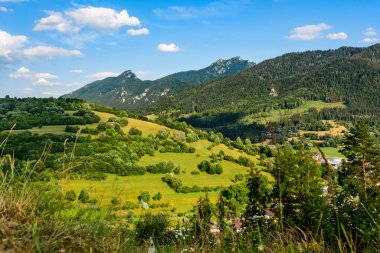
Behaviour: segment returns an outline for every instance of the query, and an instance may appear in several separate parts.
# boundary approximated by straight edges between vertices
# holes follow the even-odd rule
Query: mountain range
[[[237,57],[227,60],[219,60],[208,67],[197,71],[180,72],[154,81],[141,81],[130,70],[117,77],[109,78],[89,84],[79,90],[65,96],[84,99],[94,103],[150,114],[154,113],[163,117],[171,117],[189,123],[194,126],[221,132],[232,138],[238,136],[261,140],[268,131],[269,121],[288,132],[304,129],[313,122],[320,120],[355,121],[364,120],[369,123],[380,122],[380,43],[367,47],[343,47],[332,50],[321,50],[290,53],[255,64]],[[287,116],[274,118],[274,114]]]
[[[235,74],[254,65],[255,64],[239,57],[235,57],[227,60],[220,59],[204,69],[180,72],[152,81],[148,80],[144,81],[138,78],[133,72],[129,70],[116,77],[111,77],[88,84],[78,90],[63,96],[65,98],[78,98],[86,100],[90,102],[117,108],[119,109],[138,110],[148,106],[162,98],[173,96],[179,92],[191,86],[195,86],[212,81],[217,79]]]

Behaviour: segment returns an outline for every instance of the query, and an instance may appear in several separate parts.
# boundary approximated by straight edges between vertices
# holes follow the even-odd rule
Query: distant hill
[[[274,115],[279,115],[273,128],[277,127],[288,132],[304,129],[310,122],[323,119],[339,120],[352,122],[362,119],[369,123],[380,122],[380,43],[366,48],[343,47],[335,50],[298,52],[290,53],[262,62],[236,74],[194,87],[188,87],[175,95],[159,100],[146,109],[146,113],[155,113],[165,115],[165,110],[173,117],[178,117],[195,126],[219,131],[228,136],[234,138],[240,136],[256,138],[259,130],[262,136],[267,135],[266,122],[272,121]],[[301,110],[308,107],[307,101],[321,101],[320,108]],[[263,125],[264,127],[253,124]]]
[[[318,51],[311,51],[286,54],[276,58],[265,61],[239,73],[195,87],[190,87],[169,98],[163,99],[155,103],[150,109],[159,112],[166,109],[176,109],[184,113],[198,113],[216,109],[221,110],[247,112],[256,111],[257,103],[262,103],[270,100],[274,103],[282,101],[284,97],[293,95],[308,100],[321,100],[327,102],[343,102],[351,108],[357,110],[380,110],[380,44],[365,48],[342,47],[336,50]]]
[[[135,74],[129,70],[116,77],[111,77],[91,83],[69,94],[62,96],[65,98],[78,98],[86,100],[90,102],[102,105],[114,107],[120,109],[136,110],[145,107],[162,98],[172,96],[184,89],[188,87],[197,85],[211,81],[237,73],[254,65],[254,64],[239,57],[235,57],[227,60],[219,60],[207,67],[199,70],[186,71],[177,73],[152,81],[144,81],[137,78]]]

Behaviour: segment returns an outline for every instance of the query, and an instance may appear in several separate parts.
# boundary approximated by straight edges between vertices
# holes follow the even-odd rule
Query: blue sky
[[[354,46],[363,47],[379,42],[380,20],[378,12],[380,8],[380,1],[376,0],[246,0],[182,1],[166,0],[110,1],[88,0],[59,1],[43,0],[0,0],[0,97],[7,95],[21,97],[32,96],[41,97],[58,96],[74,90],[97,79],[115,75],[129,69],[143,79],[154,79],[179,71],[202,68],[221,58],[240,56],[251,61],[258,62],[289,52],[322,49],[332,49],[344,46]]]

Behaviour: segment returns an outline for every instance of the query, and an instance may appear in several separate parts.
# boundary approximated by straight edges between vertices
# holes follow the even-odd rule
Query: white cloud
[[[375,29],[371,27],[367,28],[363,33],[365,36],[372,37],[377,35],[377,33]]]
[[[177,52],[181,50],[178,46],[173,43],[169,44],[162,43],[157,46],[157,49],[162,52]]]
[[[365,38],[359,42],[366,43],[375,43],[380,42],[380,39],[378,38]]]
[[[27,41],[28,40],[26,36],[18,35],[12,35],[4,31],[0,30],[0,62],[3,61],[7,62],[12,61],[16,58],[18,53],[18,49],[22,48]]]
[[[140,29],[130,29],[126,32],[130,35],[133,36],[148,35],[149,34],[149,30],[146,28],[142,28]]]
[[[17,71],[16,71],[10,74],[10,78],[16,79],[20,78],[27,79],[33,79],[34,74],[28,69],[24,67],[19,68]]]
[[[9,10],[5,7],[0,6],[0,12],[6,12]]]
[[[32,59],[40,57],[66,56],[82,56],[81,52],[78,50],[70,50],[47,45],[42,45],[29,48],[25,48],[25,45],[29,39],[25,36],[21,35],[12,35],[4,31],[0,30],[0,63],[10,63],[19,60],[23,60]]]
[[[47,12],[48,16],[39,20],[33,29],[37,31],[48,30],[55,30],[64,33],[74,33],[79,31],[84,28],[90,28],[90,29],[107,31],[112,30],[117,30],[124,26],[139,26],[140,22],[138,18],[129,15],[127,11],[125,10],[118,12],[110,8],[86,6],[87,7],[82,7],[72,10],[63,12]]]
[[[51,82],[45,78],[38,78],[37,80],[33,82],[34,87],[35,86],[42,87],[49,87],[54,86],[54,83]]]
[[[340,32],[338,33],[333,33],[326,35],[326,38],[332,40],[345,40],[349,37],[348,36],[345,32]]]
[[[10,78],[15,79],[29,79],[34,80],[45,79],[58,79],[58,76],[55,75],[50,73],[35,73],[31,71],[27,68],[25,67],[21,67],[16,71],[10,74]]]
[[[308,25],[294,28],[291,33],[291,35],[287,36],[288,39],[293,40],[312,40],[323,37],[323,31],[331,29],[331,26],[327,25],[328,24],[320,23],[322,24],[314,25]]]
[[[84,72],[82,69],[74,69],[69,71],[72,73],[80,74]]]
[[[61,12],[54,12],[48,11],[46,12],[49,16],[45,18],[41,18],[38,22],[33,29],[33,30],[37,31],[50,30],[57,30],[58,32],[69,33],[74,33],[79,31],[80,29],[79,27],[74,25],[71,21],[64,18]]]
[[[113,77],[118,76],[122,73],[116,72],[98,72],[96,73],[95,73],[91,75],[85,76],[88,78],[94,80],[100,80],[104,79],[108,77]]]
[[[33,80],[32,84],[35,86],[40,87],[51,87],[55,86],[64,87],[80,86],[83,84],[79,83],[71,83],[53,82],[52,80],[58,79],[58,76],[55,75],[47,72],[35,73],[31,71],[27,68],[25,67],[21,67],[16,71],[10,74],[10,78],[15,79],[24,79]]]
[[[23,54],[28,57],[33,57],[31,58],[40,57],[44,57],[63,56],[80,56],[83,54],[78,50],[68,50],[63,48],[59,48],[51,46],[35,46],[37,47],[30,48],[23,50]]]
[[[82,84],[77,82],[68,83],[58,82],[53,82],[44,78],[40,78],[33,82],[34,87],[35,86],[42,87],[69,87],[78,86],[82,86]]]

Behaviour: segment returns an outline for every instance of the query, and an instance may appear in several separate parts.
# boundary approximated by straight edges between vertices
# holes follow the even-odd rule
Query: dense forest
[[[172,97],[161,99],[146,109],[146,112],[160,113],[164,118],[168,115],[189,123],[194,126],[219,131],[232,138],[242,136],[259,140],[263,138],[252,137],[252,130],[255,136],[265,136],[263,129],[269,130],[265,122],[246,123],[243,119],[253,115],[260,116],[278,110],[285,110],[289,111],[301,107],[309,101],[321,101],[326,103],[326,108],[315,108],[319,111],[296,113],[295,117],[305,124],[314,123],[309,121],[311,112],[314,119],[325,119],[354,122],[363,120],[372,125],[379,121],[380,97],[378,86],[380,81],[379,61],[380,57],[380,43],[367,48],[359,48],[343,47],[336,50],[318,51],[310,51],[298,53],[291,53],[265,61],[237,74],[219,79],[196,87],[190,87]],[[301,128],[295,124],[288,124],[294,120],[284,117],[271,124],[286,126],[286,130],[282,130],[282,135],[292,128]],[[341,103],[346,108],[329,108],[330,103]],[[187,117],[182,117],[184,113]],[[265,116],[261,116],[264,121]]]

